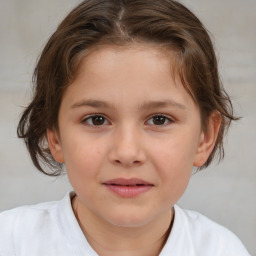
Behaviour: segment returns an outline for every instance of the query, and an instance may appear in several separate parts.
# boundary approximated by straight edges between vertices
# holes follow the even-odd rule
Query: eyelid
[[[174,122],[176,120],[172,117],[171,117],[168,115],[160,113],[156,113],[158,114],[153,114],[148,117],[146,123],[151,119],[155,117],[163,117],[167,119],[168,120],[168,124],[158,125],[151,124],[151,125],[156,126],[162,127],[160,126],[166,126]]]
[[[94,114],[92,114],[86,115],[86,116],[82,118],[81,123],[86,125],[89,126],[99,128],[106,125],[110,125],[111,123],[107,117],[104,114],[98,113]],[[149,125],[162,127],[173,123],[175,120],[174,118],[169,116],[170,115],[159,113],[158,113],[150,115],[146,120],[148,121],[144,122],[147,124],[149,121],[151,119],[155,117],[164,117],[169,122],[166,124],[159,125],[153,124],[149,124]],[[90,118],[94,118],[92,117],[103,117],[107,123],[107,124],[98,125],[88,124],[87,122]]]
[[[97,117],[103,117],[105,120],[106,122],[107,120],[108,124],[111,124],[107,117],[103,114],[99,113],[95,114],[93,114],[87,115],[81,119],[83,120],[80,122],[88,126],[99,128],[106,125],[107,124],[99,125],[94,125],[86,123],[86,121],[90,119],[90,118]]]

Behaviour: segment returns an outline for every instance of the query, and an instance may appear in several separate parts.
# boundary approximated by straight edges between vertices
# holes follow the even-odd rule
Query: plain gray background
[[[256,0],[184,0],[183,2],[196,13],[213,35],[218,56],[220,60],[220,70],[223,82],[227,91],[231,95],[237,114],[244,118],[232,126],[225,141],[226,151],[225,160],[218,165],[214,164],[209,168],[192,176],[189,186],[183,197],[179,202],[182,207],[199,211],[230,229],[239,236],[252,255],[256,255],[256,130],[256,14]],[[23,143],[16,137],[16,127],[22,108],[29,102],[31,85],[31,77],[36,60],[45,43],[58,24],[71,8],[81,1],[73,0],[0,0],[0,143],[0,211],[21,205],[62,198],[67,191],[71,189],[66,177],[56,178],[45,177],[34,168]]]

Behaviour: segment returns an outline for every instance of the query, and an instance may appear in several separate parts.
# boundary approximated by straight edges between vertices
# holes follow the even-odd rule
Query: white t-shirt
[[[24,206],[0,213],[0,256],[98,256],[97,254],[88,243],[78,223],[72,210],[71,199],[74,194],[73,191],[64,197],[61,201],[43,203],[30,206]],[[166,243],[159,256],[248,256],[248,253],[241,242],[235,235],[225,228],[215,223],[202,215],[198,213],[181,209],[175,205],[175,217],[172,230]]]

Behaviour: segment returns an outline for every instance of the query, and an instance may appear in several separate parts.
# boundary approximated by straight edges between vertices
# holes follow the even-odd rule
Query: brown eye
[[[172,122],[173,121],[169,118],[165,116],[161,115],[157,115],[153,116],[153,117],[149,119],[148,124],[153,125],[159,126],[163,126],[168,124]]]
[[[166,118],[162,116],[155,116],[157,117],[153,117],[153,123],[156,125],[161,125],[165,124],[166,120]]]
[[[100,126],[104,125],[109,123],[108,122],[105,117],[98,115],[94,115],[96,116],[91,116],[83,120],[83,123],[85,123],[91,126]]]
[[[93,125],[103,125],[105,121],[105,118],[101,116],[95,116],[97,117],[93,117],[92,120]]]

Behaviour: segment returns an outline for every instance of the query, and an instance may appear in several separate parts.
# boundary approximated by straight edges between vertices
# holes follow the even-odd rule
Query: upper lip
[[[153,186],[153,184],[144,180],[137,178],[128,178],[130,179],[122,178],[118,178],[116,179],[112,179],[102,183],[105,185],[112,185],[129,186],[134,186],[138,185],[136,186],[142,185]]]

